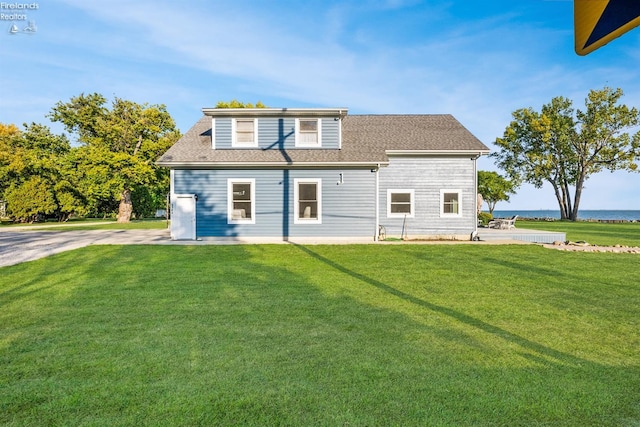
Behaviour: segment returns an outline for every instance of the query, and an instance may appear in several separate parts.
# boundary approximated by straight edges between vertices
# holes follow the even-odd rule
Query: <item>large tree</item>
[[[515,187],[513,183],[496,172],[494,171],[478,171],[478,193],[481,194],[483,200],[487,203],[490,212],[492,215],[498,201],[509,201],[510,194],[515,194]]]
[[[555,97],[538,112],[531,108],[519,109],[512,113],[513,120],[506,129],[502,138],[495,140],[499,150],[491,154],[510,179],[516,183],[527,182],[539,188],[546,182],[552,186],[559,206],[561,219],[577,220],[585,181],[592,175],[605,170],[636,170],[640,152],[640,132],[629,134],[640,122],[640,114],[635,107],[631,108],[619,103],[623,91],[606,87],[600,90],[591,90],[585,100],[585,110],[574,110],[571,101],[563,97]]]
[[[13,125],[0,125],[0,198],[4,198],[8,204],[10,214],[18,221],[33,221],[42,216],[55,216],[62,221],[67,219],[74,212],[83,212],[83,201],[78,192],[73,171],[65,168],[67,157],[71,149],[69,142],[66,137],[52,134],[46,126],[35,124],[25,125],[23,132]]]
[[[118,203],[118,222],[128,222],[134,210],[132,193],[137,188],[151,189],[155,192],[166,192],[168,188],[168,172],[155,166],[155,160],[180,137],[173,120],[163,105],[138,104],[131,101],[115,98],[109,109],[106,99],[102,95],[95,93],[87,95],[82,94],[65,103],[59,101],[48,116],[54,121],[61,122],[69,132],[75,135],[80,146],[75,154],[75,163],[80,175],[84,177],[83,186],[89,197],[93,197],[95,203],[113,201]]]

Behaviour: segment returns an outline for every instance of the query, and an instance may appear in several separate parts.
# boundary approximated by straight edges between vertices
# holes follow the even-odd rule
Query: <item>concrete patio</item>
[[[560,232],[553,232],[537,230],[516,228],[506,229],[497,229],[480,227],[478,230],[478,236],[481,241],[504,240],[514,240],[535,243],[552,243],[556,241],[566,242],[566,233]]]

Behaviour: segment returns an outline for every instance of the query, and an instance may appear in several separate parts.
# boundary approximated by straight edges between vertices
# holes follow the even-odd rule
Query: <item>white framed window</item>
[[[440,217],[462,217],[462,207],[461,205],[462,191],[458,189],[441,189],[440,192]]]
[[[232,124],[232,146],[241,148],[246,147],[258,147],[258,119],[233,119]]]
[[[294,179],[294,224],[322,224],[322,183],[321,179]]]
[[[228,179],[228,213],[227,224],[255,224],[255,179]]]
[[[295,132],[295,143],[296,147],[321,147],[322,144],[321,119],[315,119],[300,118],[296,119]]]
[[[406,217],[413,218],[415,214],[415,204],[414,189],[387,189],[387,217],[393,218],[395,217],[402,218]]]

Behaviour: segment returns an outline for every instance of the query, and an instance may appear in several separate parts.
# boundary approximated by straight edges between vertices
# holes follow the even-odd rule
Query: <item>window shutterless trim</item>
[[[315,148],[322,147],[322,119],[318,118],[296,118],[295,123],[295,146],[298,147]],[[317,128],[316,135],[317,139],[315,143],[306,143],[302,141],[302,135],[307,132],[300,131],[300,121],[317,121]]]
[[[248,179],[236,178],[229,178],[227,181],[227,224],[255,224],[256,220],[255,179],[253,178]],[[250,190],[249,201],[234,200],[234,192],[233,190],[234,184],[250,184]],[[234,208],[234,202],[243,203],[250,203],[250,218],[242,218],[242,215],[239,210]]]
[[[458,189],[440,189],[440,217],[462,217],[462,190]],[[453,213],[449,212],[445,212],[445,194],[457,194],[457,198],[456,202],[457,212]]]
[[[390,218],[405,218],[403,217],[411,218],[415,217],[415,189],[387,189],[387,217]],[[409,194],[410,200],[408,204],[410,210],[408,213],[402,212],[392,212],[392,195],[395,194]],[[394,204],[400,204],[399,202]]]
[[[294,224],[322,224],[322,179],[312,179],[300,178],[298,179],[294,179]],[[301,218],[300,207],[300,198],[299,185],[302,184],[316,184],[316,198],[315,202],[317,203],[317,218]]]
[[[235,117],[232,121],[232,148],[253,148],[258,147],[258,118],[248,118],[236,119]],[[237,122],[242,120],[242,122],[249,121],[253,121],[253,141],[249,142],[238,142]]]

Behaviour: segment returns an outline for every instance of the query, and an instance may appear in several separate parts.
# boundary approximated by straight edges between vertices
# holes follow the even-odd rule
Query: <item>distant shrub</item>
[[[493,221],[493,216],[491,213],[485,212],[480,212],[478,215],[478,219],[481,225],[486,226],[492,219]]]

